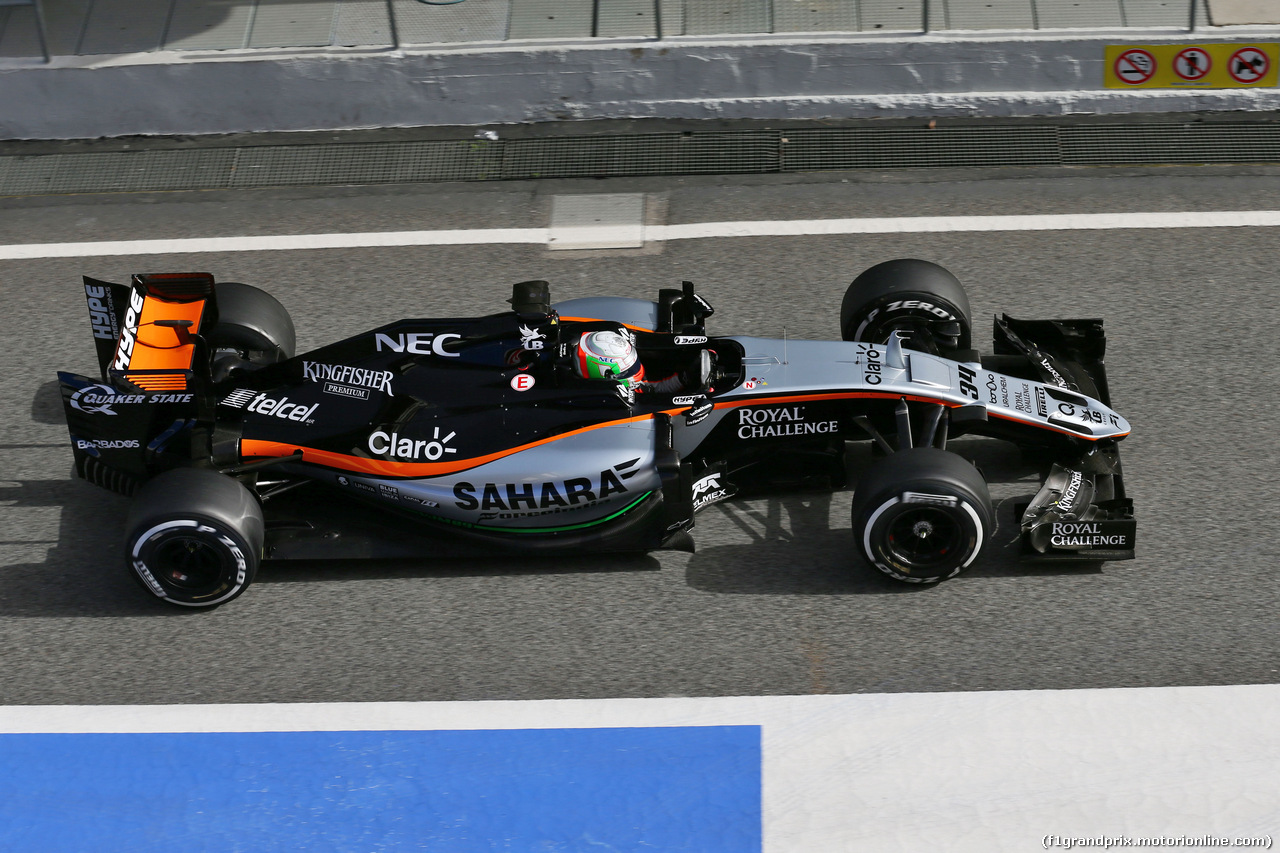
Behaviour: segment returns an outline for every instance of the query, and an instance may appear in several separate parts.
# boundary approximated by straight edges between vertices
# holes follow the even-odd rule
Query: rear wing
[[[200,344],[199,333],[217,320],[213,275],[206,273],[134,274],[130,287],[84,277],[84,288],[102,379],[119,378],[141,389],[153,391],[180,391],[188,388]]]

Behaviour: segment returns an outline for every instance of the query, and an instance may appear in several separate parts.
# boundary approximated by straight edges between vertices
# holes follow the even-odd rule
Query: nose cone
[[[1089,398],[1076,397],[1072,400],[1058,400],[1048,413],[1047,420],[1051,426],[1094,439],[1111,438],[1121,438],[1129,434],[1131,428],[1127,420],[1098,400]]]

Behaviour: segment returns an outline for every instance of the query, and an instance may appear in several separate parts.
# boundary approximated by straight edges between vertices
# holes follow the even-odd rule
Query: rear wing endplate
[[[189,376],[193,364],[200,331],[217,320],[213,276],[208,273],[135,274],[129,287],[84,277],[84,288],[102,377],[118,374],[139,387],[151,390],[176,390],[188,383],[176,381],[176,375]]]

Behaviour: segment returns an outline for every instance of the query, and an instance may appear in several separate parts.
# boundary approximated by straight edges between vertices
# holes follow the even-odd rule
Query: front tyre
[[[192,608],[214,607],[240,595],[254,579],[263,547],[264,529],[261,507],[254,496],[240,482],[210,470],[182,468],[168,471],[147,482],[139,491],[131,507],[126,526],[126,560],[133,577],[152,594],[170,604]]]
[[[843,340],[885,344],[895,330],[902,331],[911,347],[945,356],[957,350],[968,350],[971,346],[971,311],[967,294],[958,279],[943,267],[927,261],[915,259],[897,259],[877,264],[859,275],[847,289],[841,305],[841,331]]]
[[[934,448],[916,448],[895,453],[871,465],[858,482],[852,505],[852,525],[857,547],[864,559],[889,576],[908,583],[934,583],[957,575],[977,559],[994,530],[994,514],[987,485],[975,467],[956,454]]]

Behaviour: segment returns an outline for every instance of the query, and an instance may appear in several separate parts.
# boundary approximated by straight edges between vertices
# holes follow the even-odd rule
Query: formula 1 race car
[[[969,301],[957,278],[929,261],[896,259],[871,268],[850,284],[841,307],[842,341],[821,342],[707,335],[705,321],[714,311],[690,284],[659,291],[658,299],[584,298],[552,304],[546,281],[515,284],[511,310],[479,318],[402,320],[296,356],[294,325],[282,304],[260,289],[199,273],[134,275],[131,287],[84,278],[102,378],[58,373],[78,475],[132,499],[125,546],[127,565],[146,590],[174,605],[209,608],[234,598],[248,587],[261,560],[532,553],[631,552],[691,547],[696,512],[726,498],[786,487],[844,486],[846,441],[871,441],[880,458],[857,474],[851,512],[855,551],[870,564],[901,582],[931,583],[953,576],[977,560],[994,531],[994,512],[984,476],[969,461],[946,449],[950,438],[969,433],[996,437],[1047,453],[1046,479],[1020,515],[1023,549],[1032,560],[1132,559],[1136,534],[1131,501],[1125,495],[1117,446],[1131,425],[1109,406],[1101,320],[994,320],[994,355],[972,350]]]

